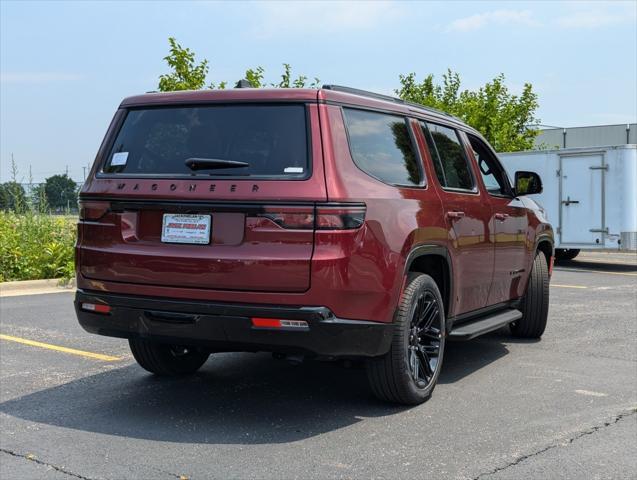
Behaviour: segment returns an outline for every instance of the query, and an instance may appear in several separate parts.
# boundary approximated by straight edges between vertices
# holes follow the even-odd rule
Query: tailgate
[[[310,287],[310,265],[313,251],[315,204],[327,201],[316,101],[301,104],[213,105],[120,109],[103,145],[90,178],[81,192],[81,214],[78,250],[79,272],[86,278],[105,281],[209,289],[278,292],[303,292]]]
[[[214,203],[187,206],[165,202],[131,202],[109,202],[109,210],[98,222],[84,221],[81,248],[80,272],[87,278],[120,282],[213,289],[285,292],[302,292],[309,288],[313,242],[314,208],[312,204],[290,204],[282,205]],[[196,215],[209,220],[210,230],[206,243],[172,243],[170,238],[162,240],[164,218],[179,219],[179,215]],[[94,202],[83,202],[89,206]]]

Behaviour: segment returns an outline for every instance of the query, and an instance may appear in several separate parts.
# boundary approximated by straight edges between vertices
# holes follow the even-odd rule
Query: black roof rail
[[[388,95],[381,94],[373,92],[354,88],[345,86],[337,85],[327,84],[322,86],[323,89],[332,90],[334,91],[347,93],[388,101],[404,104],[405,103],[402,99]]]
[[[327,84],[322,86],[323,89],[352,94],[396,103],[412,107],[421,109],[449,117],[461,122],[462,120],[446,112],[437,109],[412,102],[406,101],[400,98],[355,88],[338,85]]]

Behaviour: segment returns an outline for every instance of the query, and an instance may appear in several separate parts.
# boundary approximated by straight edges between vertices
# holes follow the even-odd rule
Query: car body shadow
[[[371,417],[391,416],[409,408],[386,404],[375,399],[371,394],[363,368],[344,368],[341,363],[332,363],[309,361],[297,366],[275,360],[268,354],[216,354],[197,374],[181,379],[160,378],[148,374],[135,364],[113,369],[0,403],[0,412],[30,421],[67,428],[118,436],[183,443],[228,444],[255,444],[292,442],[350,426]],[[449,344],[439,383],[443,384],[454,383],[508,353],[501,341],[494,337],[465,343]]]
[[[443,368],[438,381],[439,384],[449,384],[458,382],[467,376],[485,367],[510,353],[505,343],[516,343],[517,339],[512,338],[508,330],[508,326],[469,341],[452,341],[447,343],[444,357]]]

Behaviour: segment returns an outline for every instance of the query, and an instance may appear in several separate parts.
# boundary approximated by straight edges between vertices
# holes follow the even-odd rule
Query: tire
[[[381,357],[368,360],[367,365],[368,380],[375,396],[384,401],[407,405],[414,405],[422,403],[430,398],[438,379],[442,365],[446,336],[444,304],[439,290],[435,282],[430,276],[422,274],[412,274],[408,279],[408,284],[403,293],[398,306],[390,349],[388,353]]]
[[[143,339],[129,339],[129,344],[132,354],[139,365],[146,370],[157,375],[166,376],[181,376],[190,374],[195,372],[205,363],[209,356],[209,352],[203,350],[197,347],[183,346],[164,344],[158,343]]]
[[[556,249],[555,254],[556,260],[561,261],[569,261],[574,259],[580,254],[580,249]]]
[[[539,339],[545,331],[548,316],[549,300],[549,281],[548,268],[545,256],[542,252],[538,252],[535,257],[529,279],[526,292],[520,308],[524,316],[519,320],[510,324],[510,329],[513,335],[520,338],[532,338]]]

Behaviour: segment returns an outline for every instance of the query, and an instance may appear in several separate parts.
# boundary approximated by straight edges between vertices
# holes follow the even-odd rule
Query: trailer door
[[[560,217],[560,244],[567,247],[584,247],[588,245],[604,245],[604,239],[603,231],[604,227],[603,205],[604,159],[602,154],[565,155],[561,157],[561,194]]]

